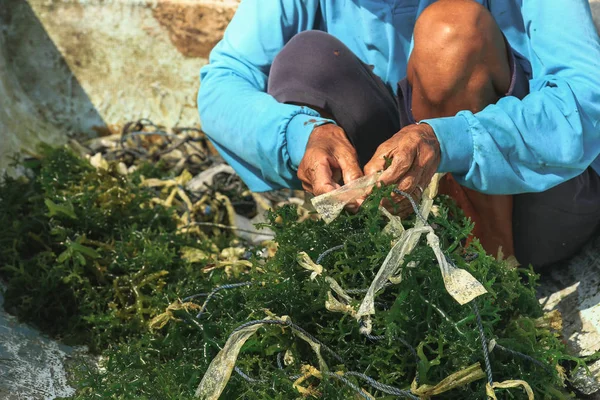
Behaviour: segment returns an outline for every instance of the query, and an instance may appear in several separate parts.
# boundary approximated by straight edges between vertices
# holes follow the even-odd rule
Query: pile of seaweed
[[[483,397],[569,399],[564,367],[584,366],[584,361],[570,356],[559,336],[559,317],[543,315],[535,296],[536,276],[533,271],[487,255],[476,240],[468,240],[472,226],[450,200],[440,195],[435,201],[436,212],[427,219],[445,254],[455,267],[468,271],[488,292],[461,306],[447,292],[434,251],[422,238],[401,265],[402,279],[386,284],[377,294],[368,330],[354,318],[361,299],[397,240],[378,204],[391,193],[389,188],[375,190],[356,214],[344,214],[327,224],[296,205],[281,205],[281,194],[270,198],[249,193],[237,178],[205,180],[202,190],[191,190],[190,182],[219,162],[206,149],[182,163],[174,156],[170,165],[155,153],[170,154],[179,140],[165,140],[153,127],[140,127],[138,136],[125,132],[118,141],[142,137],[144,141],[93,150],[76,146],[78,152],[64,148],[46,150],[19,165],[24,175],[18,178],[5,177],[0,189],[0,276],[6,284],[5,303],[7,310],[66,343],[86,344],[99,357],[99,364],[82,361],[73,371],[78,398],[155,399],[191,399],[212,362],[211,374],[198,393],[204,398],[247,399],[292,399],[300,396],[330,399],[369,398],[402,398],[479,399]],[[264,214],[264,222],[254,229],[241,228],[239,216],[253,217]],[[275,239],[266,241],[253,230],[272,232]],[[408,229],[419,219],[412,217],[402,222]],[[136,152],[156,146],[142,157]],[[276,209],[270,212],[260,209],[266,204]],[[193,138],[182,145],[199,142]]]

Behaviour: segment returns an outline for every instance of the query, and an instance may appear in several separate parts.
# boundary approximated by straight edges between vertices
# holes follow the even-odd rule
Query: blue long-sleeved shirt
[[[593,24],[588,0],[480,0],[491,12],[530,78],[530,94],[522,100],[508,96],[476,113],[461,111],[456,116],[426,120],[433,128],[441,145],[440,172],[451,172],[462,185],[490,194],[508,194],[543,191],[580,174],[589,166],[600,172],[600,40]],[[364,63],[374,65],[374,72],[393,88],[405,75],[407,62],[413,43],[413,29],[417,17],[433,0],[243,0],[223,37],[211,53],[209,64],[202,68],[198,104],[203,128],[216,147],[253,191],[263,191],[283,187],[298,187],[297,170],[314,124],[304,124],[311,119],[320,118],[319,114],[309,108],[279,103],[266,92],[269,69],[275,56],[294,35],[304,30],[321,29],[343,41]]]

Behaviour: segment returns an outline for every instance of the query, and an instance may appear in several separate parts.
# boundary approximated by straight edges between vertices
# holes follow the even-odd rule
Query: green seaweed
[[[210,268],[221,249],[242,244],[227,231],[218,236],[183,234],[178,230],[179,210],[152,203],[151,199],[162,194],[140,184],[142,177],[170,177],[167,172],[147,164],[128,177],[119,174],[113,164],[108,170],[97,170],[66,149],[47,149],[39,160],[27,163],[28,176],[17,179],[6,177],[0,188],[0,222],[6,228],[0,232],[0,275],[6,283],[5,306],[11,312],[49,334],[70,343],[86,344],[101,357],[101,368],[83,360],[74,371],[78,391],[75,398],[156,399],[190,399],[210,363],[235,328],[248,321],[262,319],[270,315],[286,316],[339,354],[343,364],[324,351],[323,355],[331,371],[358,371],[388,385],[408,390],[419,372],[419,385],[434,385],[450,375],[484,359],[475,314],[470,306],[461,306],[446,292],[433,251],[422,240],[404,262],[416,261],[418,268],[403,268],[403,281],[377,294],[377,311],[373,318],[373,334],[386,337],[376,342],[361,335],[355,318],[325,309],[329,285],[322,277],[331,276],[345,289],[367,289],[390,249],[392,237],[382,232],[386,222],[378,208],[381,199],[389,195],[390,188],[377,189],[356,214],[344,214],[328,225],[317,219],[298,220],[297,208],[288,205],[268,213],[267,225],[275,232],[278,249],[273,257],[265,257],[264,246],[246,247],[251,266],[227,275],[223,268]],[[539,399],[569,398],[559,368],[583,362],[569,355],[558,334],[535,323],[543,314],[535,295],[537,277],[530,268],[515,268],[486,254],[476,239],[467,242],[472,226],[450,199],[441,196],[435,201],[440,211],[429,220],[448,255],[458,267],[468,270],[489,292],[477,299],[486,337],[540,361],[544,367],[496,349],[490,354],[494,381],[520,379],[529,383]],[[292,399],[300,396],[289,377],[300,373],[303,364],[320,365],[310,346],[280,326],[267,326],[245,343],[237,363],[243,372],[262,382],[249,382],[234,373],[221,397],[225,399]],[[150,321],[180,299],[234,282],[254,282],[249,286],[222,291],[209,302],[199,320],[195,315],[205,297],[192,299],[197,308],[174,308],[162,329],[149,329]],[[352,399],[357,393],[335,378],[309,378],[308,382],[321,399]],[[441,399],[480,399],[485,397],[485,378],[435,396]],[[311,281],[310,272],[298,266],[297,253],[304,251],[314,260],[329,248],[343,246],[323,259],[324,274]],[[526,399],[522,389],[496,390],[500,399]],[[277,356],[288,351],[294,361],[279,370]],[[390,398],[354,378],[347,378],[379,398]],[[207,258],[181,256],[191,249],[200,250]],[[399,338],[415,349],[417,359]],[[352,294],[354,307],[362,297]],[[408,228],[415,218],[403,222]]]

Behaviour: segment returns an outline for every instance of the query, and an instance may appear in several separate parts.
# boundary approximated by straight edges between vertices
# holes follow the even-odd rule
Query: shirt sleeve
[[[225,32],[224,37],[211,52],[209,64],[201,69],[201,82],[198,98],[198,106],[203,130],[221,154],[253,191],[264,191],[284,187],[300,187],[296,171],[304,153],[309,136],[315,126],[333,121],[322,119],[316,111],[305,107],[279,103],[273,97],[266,93],[269,69],[276,55],[295,34],[313,28],[318,9],[318,0],[243,0]]]
[[[532,78],[530,82],[530,93],[522,100],[512,97],[505,97],[476,114],[464,110],[455,116],[422,121],[432,126],[440,142],[442,154],[440,172],[451,172],[461,184],[485,193],[494,194],[509,194],[544,191],[582,173],[600,154],[600,45],[587,0],[538,0],[523,2],[522,11],[526,29],[530,42],[530,61],[532,65]]]

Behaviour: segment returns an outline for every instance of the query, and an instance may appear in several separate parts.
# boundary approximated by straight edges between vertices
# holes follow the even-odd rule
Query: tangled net
[[[416,367],[409,387],[402,388],[380,382],[361,372],[349,371],[346,363],[338,353],[291,321],[288,316],[276,319],[265,319],[246,322],[233,331],[224,347],[212,363],[198,388],[196,395],[204,399],[218,398],[224,389],[232,369],[249,384],[259,385],[269,384],[264,378],[253,378],[234,364],[242,346],[259,327],[278,325],[290,328],[294,335],[310,344],[317,356],[319,369],[307,363],[301,366],[302,374],[289,376],[294,388],[304,395],[321,395],[315,388],[299,386],[310,377],[321,379],[333,378],[339,380],[359,396],[368,399],[374,398],[372,394],[345,377],[357,378],[379,393],[403,398],[416,399],[444,394],[450,390],[472,386],[475,382],[485,378],[485,396],[496,398],[495,389],[501,389],[521,387],[529,399],[534,398],[534,391],[527,381],[520,379],[508,379],[501,382],[494,382],[490,354],[494,350],[503,352],[522,362],[526,362],[542,371],[549,377],[553,376],[562,382],[564,378],[560,365],[550,362],[544,363],[522,352],[510,349],[486,338],[484,323],[476,301],[470,307],[472,313],[461,320],[472,318],[479,337],[481,353],[485,368],[485,374],[477,362],[448,375],[435,385],[420,382],[420,367],[423,350],[417,351],[403,336],[372,335],[371,316],[358,315],[359,333],[374,342],[394,341],[402,345],[411,355]],[[369,293],[369,289],[353,289],[345,290],[330,276],[323,277],[325,269],[320,263],[336,252],[346,250],[347,244],[339,244],[324,250],[317,256],[315,264],[305,253],[301,253],[297,261],[301,267],[312,272],[310,280],[322,279],[330,286],[324,305],[329,312],[340,312],[353,318],[357,318],[357,311],[364,307],[355,303],[349,294]],[[429,228],[430,235],[435,235],[422,212],[428,213],[430,208],[426,204],[429,199],[424,199],[420,209],[409,194],[393,189],[396,194],[406,197],[413,207],[416,218],[414,227],[405,232],[423,227]],[[465,335],[443,310],[420,294],[419,297],[460,334]],[[220,286],[211,292],[202,306],[204,312],[214,292],[251,286],[256,282],[250,282]],[[339,365],[339,370],[332,374],[319,350],[327,352]],[[392,278],[393,272],[387,271],[391,281],[379,286],[376,290],[388,288],[396,283],[400,286],[402,282],[401,275]],[[396,243],[387,257],[378,275],[385,271],[389,259],[402,263],[405,255],[399,260],[389,256],[403,243]],[[449,290],[448,279],[443,270],[441,275],[445,288]],[[442,257],[456,269],[451,257],[444,253]],[[397,218],[388,214],[390,226],[398,223]],[[411,234],[405,234],[396,240],[408,242]],[[282,353],[278,353],[277,362],[278,369],[283,370],[280,360]],[[468,302],[488,291],[484,290],[466,300]],[[410,268],[420,268],[415,261],[409,261],[406,265],[413,263]],[[384,302],[378,302],[385,310],[391,308]],[[468,282],[462,281],[463,286],[468,286]],[[460,300],[456,294],[452,300]],[[247,332],[240,337],[239,332]],[[459,398],[465,398],[464,392]],[[202,312],[195,317],[202,317]],[[478,257],[469,256],[471,260]],[[403,269],[401,273],[409,273]]]
[[[22,164],[27,178],[5,179],[0,192],[0,223],[11,228],[0,232],[0,274],[7,283],[6,308],[52,335],[70,342],[87,344],[101,356],[100,368],[83,362],[76,371],[78,392],[75,398],[230,399],[293,399],[299,396],[331,399],[368,398],[410,398],[479,399],[484,397],[569,399],[564,367],[584,366],[584,361],[570,356],[560,338],[560,316],[543,314],[535,296],[536,275],[530,270],[487,255],[476,240],[468,240],[472,226],[450,200],[436,197],[431,215],[413,202],[415,217],[402,221],[379,208],[381,200],[391,195],[392,188],[377,188],[355,215],[343,213],[328,224],[312,215],[293,191],[252,194],[212,150],[202,133],[195,129],[166,130],[143,119],[126,127],[121,134],[72,145],[79,157],[64,149],[48,150]],[[467,302],[458,302],[446,277],[467,273],[481,286]],[[412,250],[403,242],[410,233]]]

